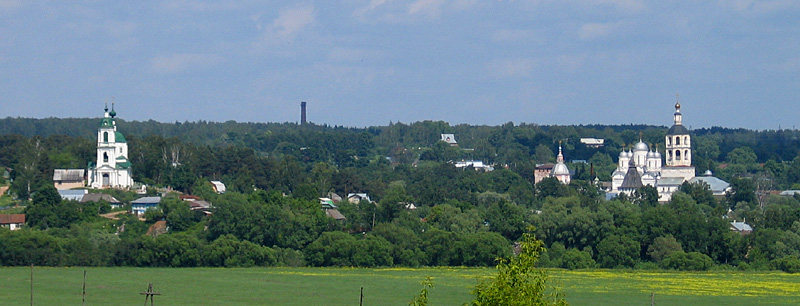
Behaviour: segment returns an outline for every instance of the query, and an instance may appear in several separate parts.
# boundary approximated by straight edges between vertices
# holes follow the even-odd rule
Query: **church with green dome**
[[[115,121],[116,114],[113,104],[110,113],[107,106],[104,108],[104,116],[100,122],[97,135],[97,149],[96,162],[88,164],[88,186],[94,188],[120,188],[124,189],[129,188],[133,185],[133,180],[131,174],[131,164],[127,157],[128,153],[127,141],[121,132],[117,131],[116,120]]]

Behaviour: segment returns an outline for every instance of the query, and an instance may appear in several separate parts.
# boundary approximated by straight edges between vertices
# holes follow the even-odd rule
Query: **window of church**
[[[671,144],[671,138],[669,137],[667,137],[667,146],[670,146]]]
[[[684,136],[684,144],[687,145],[689,144],[688,136]]]
[[[680,137],[678,136],[676,137],[675,138],[675,145],[680,145]]]
[[[103,135],[103,140],[104,142],[108,142],[108,132],[104,132]]]
[[[681,160],[681,151],[676,151],[675,154],[675,159],[679,161]]]
[[[108,154],[104,152],[103,155],[103,160],[104,162],[108,162]]]

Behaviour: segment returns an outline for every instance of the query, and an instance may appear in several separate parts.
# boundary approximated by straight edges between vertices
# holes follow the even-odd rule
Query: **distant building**
[[[571,172],[564,162],[564,157],[563,155],[561,143],[559,143],[559,151],[557,157],[557,163],[538,164],[534,169],[534,184],[537,184],[546,178],[551,177],[557,178],[561,183],[565,184],[569,184],[571,181]]]
[[[492,166],[486,165],[482,161],[478,160],[465,160],[463,161],[455,162],[454,165],[457,168],[463,168],[472,167],[476,170],[482,170],[487,172],[495,170]]]
[[[88,190],[84,189],[75,189],[71,190],[58,190],[58,192],[62,199],[64,200],[81,201],[83,198],[88,192]]]
[[[347,196],[348,202],[356,204],[363,200],[371,203],[371,201],[369,197],[366,193],[349,193]]]
[[[730,184],[725,181],[713,176],[712,170],[707,170],[702,176],[698,176],[693,178],[689,180],[689,183],[704,183],[708,185],[714,196],[718,198],[725,196],[727,192],[731,190]]]
[[[534,173],[534,184],[537,184],[544,179],[550,177],[552,170],[555,166],[555,164],[551,163],[548,163],[544,164],[538,164],[535,166]]]
[[[580,142],[588,147],[593,148],[599,148],[604,146],[604,139],[590,138],[580,138]]]
[[[89,193],[82,196],[84,197],[79,201],[83,203],[86,202],[96,202],[105,201],[109,203],[112,208],[117,208],[122,207],[122,203],[118,200],[112,196],[108,194],[98,193]]]
[[[128,152],[127,142],[124,136],[117,129],[115,117],[116,113],[113,108],[113,103],[111,113],[106,106],[104,116],[100,123],[97,134],[97,146],[96,163],[89,163],[88,185],[93,188],[130,188],[133,184],[133,180],[131,174],[131,164],[127,158]]]
[[[226,188],[225,184],[220,181],[210,181],[211,185],[212,183],[212,188],[216,193],[221,194],[226,192]]]
[[[571,180],[571,175],[570,171],[564,162],[564,157],[562,151],[561,143],[559,141],[559,151],[557,157],[557,162],[551,171],[550,176],[555,178],[559,180],[563,184],[569,184]]]
[[[23,227],[25,222],[26,214],[0,214],[0,227],[6,228],[12,230],[17,230]]]
[[[131,210],[133,214],[140,217],[144,215],[144,214],[148,209],[152,209],[157,208],[161,200],[161,197],[142,197],[131,202]]]
[[[63,190],[67,189],[80,188],[85,186],[84,178],[85,174],[85,169],[54,169],[53,181],[56,189]]]
[[[455,139],[454,134],[441,134],[441,141],[443,141],[447,143],[451,146],[458,146],[458,144]]]
[[[666,166],[662,166],[662,156],[658,150],[652,150],[641,140],[629,151],[623,150],[619,156],[618,167],[612,174],[611,194],[626,193],[632,192],[639,187],[649,185],[655,187],[659,194],[659,202],[665,202],[670,200],[672,193],[676,191],[683,182],[688,181],[695,177],[695,168],[692,164],[691,139],[689,131],[682,124],[682,115],[680,109],[680,103],[675,103],[674,124],[668,131],[665,137]],[[631,173],[630,168],[635,169],[636,174]]]
[[[752,233],[753,230],[751,226],[743,221],[739,222],[734,221],[730,223],[730,229],[735,232],[739,233],[741,235],[746,235]]]

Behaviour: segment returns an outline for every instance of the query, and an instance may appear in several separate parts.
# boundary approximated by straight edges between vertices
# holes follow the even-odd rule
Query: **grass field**
[[[460,305],[471,300],[470,290],[480,278],[493,275],[494,269],[484,268],[360,269],[336,268],[246,268],[242,269],[198,268],[173,269],[167,268],[60,268],[35,267],[34,272],[34,305],[80,305],[83,276],[83,270],[87,271],[86,305],[141,305],[145,298],[138,293],[145,291],[149,282],[153,283],[155,291],[163,294],[155,298],[155,305],[359,305],[360,287],[364,288],[364,305],[406,305],[421,288],[420,281],[431,275],[436,286],[430,292],[431,305]],[[550,270],[551,282],[562,287],[570,305],[649,305],[651,293],[655,293],[655,305],[800,305],[800,276],[782,273],[713,272],[699,273],[601,270],[593,271],[576,271]],[[20,267],[0,268],[0,300],[2,305],[30,305],[30,268]]]

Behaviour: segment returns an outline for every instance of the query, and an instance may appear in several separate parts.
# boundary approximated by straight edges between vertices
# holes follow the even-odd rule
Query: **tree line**
[[[127,135],[134,179],[150,186],[167,187],[206,198],[215,205],[214,215],[207,217],[189,210],[186,204],[167,196],[159,211],[149,212],[145,223],[132,218],[110,221],[96,217],[109,206],[63,201],[52,197],[52,170],[58,168],[82,168],[95,157],[94,119],[4,119],[0,120],[0,131],[17,134],[0,134],[0,165],[10,169],[10,192],[27,208],[29,229],[19,232],[1,232],[2,265],[23,264],[19,258],[43,258],[36,263],[64,265],[82,261],[85,265],[188,266],[253,265],[371,266],[466,265],[492,265],[496,257],[505,255],[531,224],[548,249],[538,264],[563,268],[624,267],[691,269],[730,267],[745,269],[794,269],[800,248],[800,205],[797,198],[773,195],[770,191],[800,187],[800,144],[795,130],[763,131],[713,128],[693,131],[694,162],[699,173],[707,169],[731,183],[733,189],[723,198],[715,198],[706,186],[685,184],[669,203],[658,204],[656,190],[645,187],[632,196],[607,201],[592,179],[608,179],[620,151],[641,139],[652,144],[662,143],[667,128],[650,126],[541,126],[533,124],[490,126],[449,125],[438,120],[358,129],[317,125],[189,122],[171,124],[152,122],[119,122],[119,130]],[[569,164],[576,172],[572,183],[564,186],[551,178],[533,185],[533,170],[537,163],[552,162],[558,141],[562,141],[567,159],[585,159],[589,164]],[[317,199],[332,192],[343,195],[353,192],[367,192],[375,202],[337,203],[339,211],[348,218],[342,222],[325,217]],[[453,167],[452,160],[479,159],[495,165],[496,171],[483,172]],[[730,220],[745,220],[756,230],[748,237],[729,231]],[[147,227],[163,218],[171,231],[156,237],[146,235]],[[208,180],[222,180],[231,192],[218,196],[209,189]],[[579,137],[605,138],[603,148],[589,148],[579,143]],[[459,148],[438,141],[440,133],[455,133]],[[23,252],[49,248],[50,255],[17,256],[12,249]],[[131,193],[112,191],[124,203],[136,197]],[[82,256],[74,243],[93,246]],[[22,239],[34,245],[15,249]],[[407,209],[409,202],[418,208]]]

